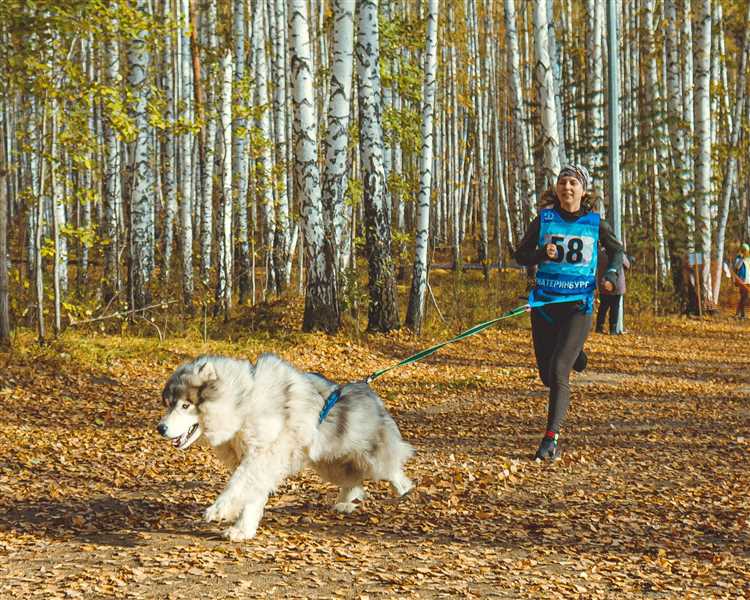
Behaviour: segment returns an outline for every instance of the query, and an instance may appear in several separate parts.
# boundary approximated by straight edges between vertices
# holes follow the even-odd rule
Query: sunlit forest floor
[[[390,372],[373,384],[418,452],[406,468],[418,487],[405,499],[392,499],[385,485],[372,484],[360,511],[346,517],[330,511],[336,491],[310,472],[291,479],[271,498],[256,539],[235,545],[220,538],[221,527],[201,522],[202,511],[222,489],[228,475],[204,446],[178,452],[154,432],[161,413],[160,388],[178,363],[205,351],[253,358],[263,351],[275,351],[299,366],[343,382],[361,378],[472,323],[471,299],[436,293],[449,322],[418,339],[403,331],[387,335],[343,334],[335,337],[298,333],[302,307],[299,301],[283,301],[242,311],[230,324],[213,326],[204,342],[200,322],[160,341],[152,327],[148,338],[72,328],[48,347],[38,348],[30,331],[17,333],[14,352],[0,355],[0,598],[429,598],[452,597],[549,598],[733,598],[750,596],[750,352],[750,324],[719,315],[709,320],[628,315],[626,336],[591,335],[588,371],[574,377],[572,406],[562,435],[564,457],[552,466],[530,461],[544,429],[547,396],[534,370],[527,315],[442,350],[423,362]],[[451,303],[465,308],[461,322],[451,320]]]

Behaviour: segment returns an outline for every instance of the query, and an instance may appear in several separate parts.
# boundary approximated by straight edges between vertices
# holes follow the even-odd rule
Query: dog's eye
[[[183,403],[182,406],[182,408],[186,410],[189,409],[190,406],[189,403]]]

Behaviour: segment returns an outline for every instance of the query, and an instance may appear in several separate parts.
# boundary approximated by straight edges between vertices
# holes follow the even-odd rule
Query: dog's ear
[[[201,379],[202,383],[213,381],[218,379],[214,366],[211,362],[206,362],[199,367],[197,373],[198,377]]]
[[[218,378],[213,365],[209,362],[202,364],[195,370],[186,374],[184,377],[184,381],[191,387],[199,388],[208,382],[217,380]]]

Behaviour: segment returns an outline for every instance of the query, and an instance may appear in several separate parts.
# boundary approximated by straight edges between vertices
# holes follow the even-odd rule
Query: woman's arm
[[[538,215],[532,221],[526,231],[523,238],[513,254],[513,258],[521,265],[526,266],[530,266],[538,264],[548,258],[544,247],[539,248],[538,246],[540,223]]]

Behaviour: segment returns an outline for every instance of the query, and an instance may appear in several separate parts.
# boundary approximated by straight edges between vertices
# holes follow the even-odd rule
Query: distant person
[[[680,287],[683,312],[687,317],[700,315],[699,307],[697,282],[695,270],[690,264],[689,257],[686,255],[681,258],[681,275],[680,279],[681,285]]]
[[[613,290],[610,292],[600,285],[599,290],[599,298],[600,302],[597,317],[595,330],[599,333],[604,333],[604,323],[609,312],[609,334],[620,334],[624,332],[618,330],[618,325],[623,296],[626,292],[625,270],[630,269],[630,261],[624,253],[622,265],[617,272],[617,280]],[[604,270],[606,263],[606,255],[604,251],[600,250],[599,254],[598,279],[601,283],[604,274]]]
[[[605,270],[603,287],[614,290],[618,268],[622,265],[623,250],[608,224],[592,209],[591,196],[588,192],[590,178],[585,166],[567,165],[560,172],[550,202],[530,224],[514,255],[515,261],[524,266],[538,265],[535,284],[528,299],[546,302],[556,299],[560,302],[533,309],[531,315],[533,345],[540,379],[550,389],[546,431],[535,455],[536,460],[554,460],[560,456],[559,432],[570,402],[570,372],[574,369],[580,372],[586,367],[587,357],[583,349],[592,324],[593,298],[596,287],[598,252],[599,243],[606,248],[609,261]]]
[[[750,286],[750,244],[743,243],[738,254],[735,258],[733,266],[736,278],[735,283],[739,290],[739,299],[734,318],[741,319],[746,319],[745,309],[748,303],[749,290]]]

